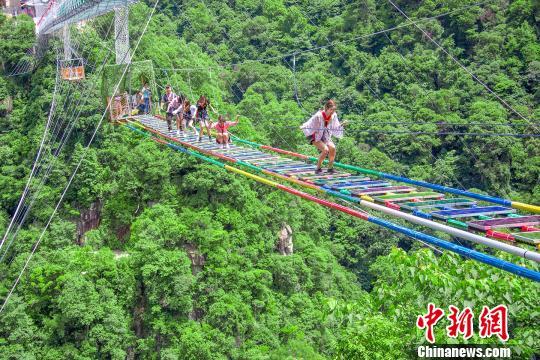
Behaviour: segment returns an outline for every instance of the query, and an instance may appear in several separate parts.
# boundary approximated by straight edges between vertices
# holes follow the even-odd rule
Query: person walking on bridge
[[[171,105],[175,100],[177,96],[172,90],[170,85],[165,86],[165,93],[162,97],[162,103],[163,103],[166,114],[166,119],[168,127],[168,130],[171,131],[172,129],[172,121],[174,117],[173,112],[178,107],[177,104]]]
[[[308,121],[303,124],[300,128],[304,133],[310,143],[314,145],[320,152],[317,164],[316,174],[321,174],[323,161],[324,161],[328,155],[328,173],[333,174],[334,170],[333,166],[336,153],[336,149],[335,145],[332,141],[332,136],[339,138],[343,138],[343,126],[346,125],[346,121],[340,124],[336,112],[336,104],[334,100],[330,99],[326,103],[323,109],[314,114]]]
[[[144,114],[148,114],[150,113],[151,105],[151,91],[147,83],[144,83],[143,87],[141,90],[142,96],[143,94],[144,110]]]
[[[195,124],[199,124],[200,128],[198,141],[202,141],[202,137],[204,133],[204,129],[207,129],[208,136],[211,141],[210,127],[209,129],[210,119],[208,113],[208,107],[215,113],[216,113],[215,109],[211,105],[209,100],[205,95],[201,95],[196,105],[196,112],[194,118]]]
[[[172,90],[172,89],[171,85],[167,84],[165,87],[165,92],[162,97],[161,100],[162,105],[164,110],[166,111],[170,102],[176,97],[176,95]]]
[[[187,99],[186,99],[183,106],[182,120],[184,125],[183,125],[186,130],[186,133],[188,128],[192,129],[194,132],[195,136],[198,136],[198,132],[194,125],[193,126],[193,121],[196,111],[196,107],[195,105],[191,105],[189,100]]]

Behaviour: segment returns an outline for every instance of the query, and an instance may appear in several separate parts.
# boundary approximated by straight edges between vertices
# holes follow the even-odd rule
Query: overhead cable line
[[[396,134],[431,135],[451,135],[489,137],[516,137],[521,138],[536,137],[540,137],[540,134],[536,133],[497,133],[489,132],[485,133],[475,132],[468,132],[446,131],[435,132],[423,131],[412,131],[390,130],[374,130],[352,129],[356,132],[367,133]],[[282,126],[275,124],[267,124],[268,127],[298,129],[300,125],[293,126],[285,125],[287,126]],[[324,130],[324,127],[318,128],[305,127],[304,129],[315,130]]]
[[[59,154],[67,142],[76,123],[82,111],[81,102],[87,101],[87,97],[81,95],[76,104],[72,106],[73,101],[68,101],[70,97],[76,90],[80,90],[69,81],[70,87],[64,97],[63,112],[70,112],[66,118],[70,119],[67,126],[64,131],[60,140],[60,144],[52,155],[52,160],[49,164],[39,184],[33,192],[29,205],[25,207],[24,212],[14,213],[12,221],[19,223],[0,258],[0,263],[4,259],[28,215],[31,210],[34,203],[37,198],[57,160]],[[55,125],[44,147],[46,149],[55,141],[65,121],[56,120]],[[36,174],[39,173],[46,159],[45,155],[40,159]],[[51,106],[49,117],[52,113],[52,118],[58,117],[56,113],[57,106]],[[95,74],[97,79],[107,60],[106,55],[101,69]],[[10,229],[8,229],[4,238],[8,238]],[[107,32],[107,37],[112,27],[111,25]],[[57,67],[58,65],[58,53],[57,51]],[[59,73],[57,70],[57,77]],[[72,112],[70,107],[72,107]]]
[[[453,122],[435,121],[383,121],[375,119],[370,119],[368,120],[348,120],[350,124],[354,124],[358,126],[387,125],[434,125],[439,126],[462,127],[476,126],[481,127],[506,126],[511,127],[525,127],[530,126],[533,124],[540,126],[540,123],[505,123],[497,122],[493,123],[487,122],[481,123],[477,122],[457,123]],[[298,121],[299,119],[286,118],[272,117],[272,121],[278,121],[289,122]]]
[[[34,245],[30,254],[24,264],[22,269],[17,277],[15,282],[8,293],[0,309],[0,314],[2,313],[28,265],[40,244],[46,231],[51,223],[63,200],[74,178],[86,155],[87,151],[91,145],[103,121],[111,104],[108,104],[101,117],[90,139],[84,149],[82,154],[63,191],[60,198],[55,207],[47,223],[41,233],[38,239]],[[132,54],[136,52],[152,18],[158,4],[159,0],[156,1],[149,16],[142,32],[136,44]],[[121,76],[117,84],[113,93],[117,92],[129,66],[125,66]],[[124,54],[124,59],[129,53],[129,51]]]
[[[463,11],[475,6],[479,6],[492,1],[493,0],[476,3],[466,6],[431,17],[424,18],[403,24],[374,32],[353,37],[349,39],[332,41],[328,44],[309,48],[296,50],[292,52],[264,58],[247,60],[236,63],[226,64],[219,64],[215,66],[184,68],[158,68],[159,70],[178,71],[183,71],[206,70],[213,68],[222,68],[237,67],[245,64],[263,62],[275,60],[293,56],[297,56],[314,51],[333,47],[337,45],[351,42],[367,38],[413,25],[417,23],[421,23],[436,19],[453,14],[454,13]]]
[[[42,137],[38,151],[33,164],[24,189],[14,214],[12,218],[0,243],[0,251],[6,239],[9,234],[14,223],[16,217],[21,210],[22,205],[29,191],[32,179],[33,178],[44,147],[45,141],[47,137],[47,132],[51,123],[52,117],[56,103],[57,94],[59,81],[59,77],[58,64],[57,67],[57,71],[55,83],[52,100],[51,108]]]
[[[417,28],[432,42],[473,78],[477,82],[485,88],[488,92],[494,96],[504,105],[510,110],[524,120],[530,123],[530,120],[524,116],[503,99],[496,93],[484,82],[480,79],[470,70],[462,63],[451,54],[442,46],[428,33],[418,25],[416,21],[412,21],[406,13],[398,6],[391,0],[387,1],[400,13]]]
[[[401,61],[405,66],[412,73],[417,74],[416,71],[412,70],[407,61],[401,52],[398,46],[393,42],[388,33],[383,34],[389,42],[392,47],[398,54]],[[451,178],[442,172],[442,174],[438,173],[438,176],[442,175],[443,178],[447,180],[453,181],[463,190],[465,190],[465,187],[455,174],[451,173]],[[431,96],[432,91],[429,91],[422,86],[418,87],[423,91],[431,103],[434,108],[436,107],[435,102]],[[439,155],[434,155],[432,150],[427,152],[431,157],[434,161],[433,164],[436,164],[439,159]],[[392,112],[391,108],[383,98],[381,99],[396,121],[398,120],[394,113]],[[459,237],[455,237],[455,240],[461,245],[463,245]],[[466,145],[459,136],[458,139],[468,148],[467,143]],[[373,16],[378,20],[376,15]],[[367,130],[372,130],[371,127]]]

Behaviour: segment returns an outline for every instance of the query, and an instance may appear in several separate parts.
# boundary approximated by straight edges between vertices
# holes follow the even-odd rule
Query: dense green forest
[[[540,354],[540,288],[536,283],[447,252],[442,255],[410,239],[231,174],[140,138],[124,128],[106,122],[98,133],[60,209],[0,319],[0,359],[413,359],[417,345],[426,344],[423,331],[416,328],[416,319],[431,301],[441,308],[470,306],[478,313],[483,305],[508,304],[510,341],[515,358],[530,359]],[[161,0],[133,60],[152,60],[158,89],[168,83],[195,101],[199,94],[207,94],[220,113],[242,114],[237,133],[244,138],[307,154],[316,154],[297,127],[329,97],[336,100],[341,118],[351,122],[338,146],[338,161],[536,204],[540,203],[540,137],[477,136],[482,133],[540,133],[540,5],[536,0],[450,1],[396,1],[405,12],[419,24],[529,122],[500,102],[413,26],[401,26],[407,22],[387,1]],[[51,105],[56,75],[55,38],[35,71],[15,77],[7,76],[36,40],[30,17],[0,18],[0,235],[6,231],[32,167]],[[114,15],[107,13],[72,32],[73,41],[89,65],[84,83],[63,83],[65,93],[72,91],[70,102],[80,101],[80,116],[62,153],[46,158],[55,165],[25,222],[0,264],[0,299],[5,298],[48,218],[104,109],[97,70],[114,44],[109,32]],[[140,36],[154,2],[149,0],[131,6],[129,24],[132,47]],[[447,339],[444,326],[437,326],[436,335],[441,343],[501,343],[495,338]],[[278,233],[288,225],[292,231],[293,254],[278,252]],[[498,253],[500,257],[538,269],[537,264]],[[60,106],[57,117],[67,119],[74,114]],[[96,224],[88,232],[82,224],[90,216]],[[46,149],[47,155],[57,148],[59,139]]]

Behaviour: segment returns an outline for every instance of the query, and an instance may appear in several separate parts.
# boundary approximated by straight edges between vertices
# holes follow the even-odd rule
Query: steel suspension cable
[[[28,265],[40,244],[46,231],[51,223],[63,200],[85,156],[88,149],[91,145],[107,113],[110,104],[108,104],[99,121],[77,164],[64,189],[59,200],[56,205],[47,223],[41,233],[31,252],[23,266],[23,267],[6,297],[0,309],[0,314],[2,313]],[[138,48],[152,18],[158,4],[159,0],[156,1],[148,18],[144,28],[138,40],[132,53],[134,54]],[[120,84],[126,73],[129,66],[126,66],[115,88],[114,93],[118,91]],[[125,59],[129,52],[123,55]]]
[[[491,94],[495,97],[504,105],[510,110],[524,120],[530,123],[530,120],[524,116],[503,99],[496,93],[484,82],[480,79],[470,70],[461,62],[452,55],[429,34],[414,21],[411,20],[409,16],[398,6],[391,0],[387,1],[402,15],[409,21],[418,29],[433,43],[440,49],[457,64],[473,78],[477,82],[481,85]]]
[[[42,178],[40,183],[34,192],[29,206],[27,206],[23,214],[19,213],[17,220],[18,225],[7,246],[0,258],[0,262],[3,260],[11,245],[15,239],[34,203],[39,193],[43,187],[57,159],[57,157],[63,148],[73,129],[74,125],[78,119],[82,110],[80,105],[85,97],[81,96],[76,104],[73,108],[73,112],[68,117],[70,120],[60,140],[60,146],[55,150],[54,154],[52,154],[54,162],[50,162],[45,174]],[[59,121],[57,121],[52,136],[48,139],[46,149],[54,140],[58,134],[56,131],[56,125],[58,125]],[[68,109],[72,102],[68,104],[67,101],[72,92],[73,88],[68,91],[64,105],[64,110]],[[45,156],[41,160],[40,169],[45,160]],[[104,58],[103,67],[107,59],[108,58]],[[74,115],[78,109],[78,113],[75,117]],[[110,26],[107,36],[111,29]],[[53,111],[53,117],[56,115]],[[59,126],[58,131],[61,130]],[[98,71],[98,77],[100,72]]]

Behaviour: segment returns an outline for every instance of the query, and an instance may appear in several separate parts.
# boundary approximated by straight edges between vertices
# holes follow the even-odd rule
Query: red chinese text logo
[[[461,313],[458,308],[450,304],[449,309],[451,314],[446,317],[451,321],[451,325],[447,327],[447,335],[453,338],[457,338],[459,333],[463,334],[463,338],[467,339],[473,336],[473,320],[474,316],[472,310],[467,306]]]
[[[433,328],[437,323],[444,315],[444,311],[440,308],[436,308],[434,304],[429,303],[428,308],[428,313],[423,316],[418,316],[417,321],[417,326],[421,329],[426,329],[426,335],[425,333],[426,338],[430,343],[434,343],[435,341],[434,333]]]
[[[507,322],[507,314],[508,310],[506,306],[500,305],[492,309],[491,309],[486,306],[484,306],[482,311],[479,317],[479,336],[482,338],[490,337],[493,335],[497,335],[501,341],[507,341],[509,337],[508,333]]]
[[[508,311],[506,305],[499,305],[491,309],[485,305],[479,317],[479,337],[486,338],[496,335],[503,341],[509,340],[507,317]],[[449,313],[447,318],[451,324],[446,327],[447,337],[456,338],[461,334],[465,340],[472,337],[474,333],[473,323],[474,319],[474,315],[472,309],[467,307],[462,311],[456,307],[450,304],[449,309]],[[425,329],[425,336],[428,342],[435,343],[434,329],[435,325],[444,317],[444,310],[435,306],[432,302],[428,304],[427,314],[418,316],[416,324],[419,329]]]

